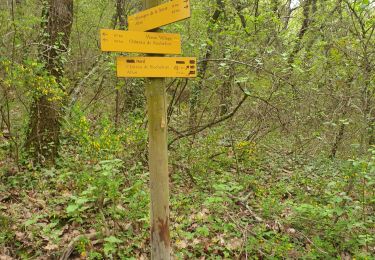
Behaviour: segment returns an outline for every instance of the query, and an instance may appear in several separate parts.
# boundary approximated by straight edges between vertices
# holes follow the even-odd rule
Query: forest
[[[375,0],[369,0],[142,0],[0,0],[0,260],[27,259],[338,259],[344,260],[375,259]],[[129,17],[152,8],[182,2],[190,8],[189,17],[151,30],[150,35],[165,33],[178,34],[182,51],[178,54],[159,54],[103,51],[102,29],[132,32]],[[117,57],[155,58],[163,61],[170,57],[196,57],[196,77],[118,77]],[[162,98],[153,103],[154,94]],[[162,213],[165,219],[156,218]]]

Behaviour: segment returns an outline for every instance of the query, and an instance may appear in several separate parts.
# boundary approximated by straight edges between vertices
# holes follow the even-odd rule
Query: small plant
[[[71,196],[71,201],[66,209],[67,214],[71,217],[81,222],[85,212],[91,209],[102,211],[105,203],[109,204],[115,207],[117,201],[121,195],[120,192],[120,186],[123,182],[123,178],[120,170],[123,163],[121,160],[115,159],[117,160],[109,160],[100,162],[92,168],[92,171],[86,173],[79,177],[79,181],[85,185],[86,189],[78,195]]]
[[[116,252],[119,244],[123,242],[123,241],[119,239],[114,236],[111,236],[104,239],[104,242],[105,240],[103,251],[104,249],[104,254],[111,259],[113,259],[113,256]]]
[[[76,221],[80,222],[84,221],[82,220],[83,214],[84,212],[92,207],[92,206],[87,204],[88,202],[93,201],[93,200],[83,196],[86,196],[83,194],[82,193],[80,197],[73,196],[71,197],[72,201],[67,207],[66,209],[66,213],[71,217],[75,219]]]
[[[90,245],[90,240],[86,237],[82,236],[77,242],[76,245],[76,249],[79,253],[81,257],[86,258],[87,256],[87,252],[88,248]]]
[[[10,229],[11,223],[11,219],[8,217],[0,213],[0,245],[4,245],[11,240],[14,236]]]

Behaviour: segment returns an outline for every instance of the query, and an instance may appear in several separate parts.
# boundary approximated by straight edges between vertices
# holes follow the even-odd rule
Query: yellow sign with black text
[[[147,53],[152,54],[181,54],[181,38],[179,34],[164,33],[144,32],[126,31],[120,30],[100,29],[101,51],[120,52]]]
[[[196,58],[188,57],[117,57],[117,77],[138,78],[142,77],[161,78],[167,77],[188,78],[192,78],[197,76]]]
[[[129,31],[147,31],[178,21],[191,17],[190,4],[190,0],[173,0],[166,3],[146,10],[138,13],[134,15],[128,17]]]

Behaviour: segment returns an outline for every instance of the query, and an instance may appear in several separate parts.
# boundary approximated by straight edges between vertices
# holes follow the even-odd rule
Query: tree
[[[70,35],[73,21],[73,0],[51,0],[43,2],[42,11],[42,31],[39,58],[48,74],[44,77],[50,77],[49,81],[53,88],[57,88],[60,93],[65,93],[65,88],[63,80],[64,70],[64,56],[68,51]],[[62,100],[56,98],[54,93],[45,91],[46,95],[35,95],[31,108],[31,113],[29,125],[29,131],[27,137],[26,146],[37,162],[44,165],[49,165],[54,163],[58,150],[60,126],[60,120],[62,112]]]

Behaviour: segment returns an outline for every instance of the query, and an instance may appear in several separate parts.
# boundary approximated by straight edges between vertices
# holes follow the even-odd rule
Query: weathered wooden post
[[[165,81],[163,78],[150,78],[146,84],[146,91],[148,118],[149,148],[149,163],[150,181],[151,203],[151,258],[157,260],[169,260],[171,252],[170,246],[169,215],[169,185],[168,162],[167,137],[167,111]],[[144,10],[161,4],[161,0],[144,0]]]
[[[156,78],[151,78],[146,85],[146,92],[148,116],[149,148],[149,160],[151,203],[151,237],[152,259],[170,259],[170,246],[169,223],[169,186],[168,163],[167,138],[166,99],[166,94],[164,80]]]
[[[162,4],[162,0],[144,0],[144,11],[128,17],[129,31],[101,29],[101,51],[145,53],[149,56],[123,57],[117,57],[117,77],[139,77],[148,78],[146,85],[146,91],[148,118],[150,187],[151,191],[151,259],[156,260],[171,260],[171,253],[169,227],[169,184],[167,138],[167,111],[165,82],[164,77],[196,78],[196,58],[190,57],[164,57],[164,54],[181,54],[181,35],[160,32],[159,27],[168,24],[190,17],[190,0],[175,0]]]

